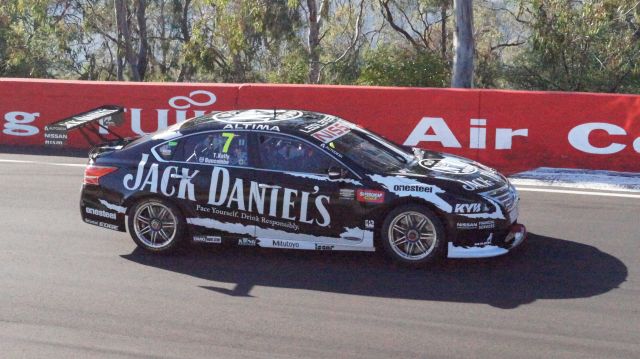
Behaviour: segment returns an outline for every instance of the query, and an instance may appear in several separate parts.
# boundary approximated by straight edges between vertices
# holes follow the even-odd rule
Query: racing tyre
[[[156,199],[143,199],[135,204],[131,210],[128,217],[129,232],[135,243],[140,247],[151,252],[160,253],[168,253],[176,251],[183,244],[186,231],[185,220],[179,209],[174,205],[170,203]]]
[[[440,219],[426,207],[418,205],[404,205],[395,209],[388,214],[381,229],[381,237],[384,250],[393,260],[402,264],[412,266],[422,266],[442,258],[446,245],[445,233]]]

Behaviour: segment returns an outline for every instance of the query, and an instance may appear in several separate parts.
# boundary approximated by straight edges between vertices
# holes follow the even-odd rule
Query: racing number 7
[[[228,138],[227,139],[223,147],[223,153],[227,153],[232,141],[235,136],[235,134],[233,133],[222,133],[222,136],[226,138]]]

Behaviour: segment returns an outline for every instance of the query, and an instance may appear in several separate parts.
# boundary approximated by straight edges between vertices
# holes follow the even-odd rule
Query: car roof
[[[334,123],[339,122],[343,123],[348,126],[356,126],[336,116],[316,112],[297,110],[273,109],[248,109],[246,110],[218,111],[185,121],[180,127],[178,131],[184,134],[188,134],[212,130],[236,129],[247,130],[270,131],[292,134],[302,137],[307,137],[311,134]]]

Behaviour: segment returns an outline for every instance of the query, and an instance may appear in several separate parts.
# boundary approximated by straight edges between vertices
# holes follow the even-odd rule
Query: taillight
[[[95,185],[99,185],[99,179],[104,176],[110,173],[114,172],[119,168],[115,167],[98,166],[90,165],[85,168],[84,177],[84,184]]]

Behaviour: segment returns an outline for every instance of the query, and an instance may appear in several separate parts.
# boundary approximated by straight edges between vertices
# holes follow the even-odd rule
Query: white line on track
[[[547,188],[538,188],[522,187],[516,186],[517,190],[521,192],[533,192],[556,193],[566,194],[583,195],[594,196],[613,197],[632,198],[636,198],[640,199],[640,194],[612,193],[614,192],[593,192],[577,190],[563,190]]]
[[[49,165],[57,166],[78,167],[86,167],[86,164],[63,163],[44,162],[40,161],[16,160],[4,159],[0,159],[0,163],[7,163],[28,164]]]

